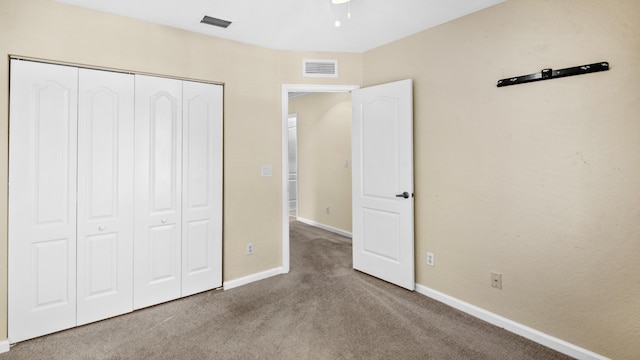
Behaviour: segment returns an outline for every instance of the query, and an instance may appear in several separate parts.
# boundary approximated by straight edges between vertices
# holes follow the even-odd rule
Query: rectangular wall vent
[[[303,62],[303,77],[338,77],[338,64],[337,60],[316,60],[305,59]]]
[[[229,21],[220,19],[208,16],[205,15],[201,21],[201,23],[205,23],[206,24],[223,28],[226,28],[233,22]]]

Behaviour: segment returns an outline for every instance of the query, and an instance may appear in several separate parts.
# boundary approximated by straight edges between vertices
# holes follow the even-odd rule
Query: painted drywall
[[[316,93],[289,100],[289,113],[296,113],[298,117],[298,197],[298,217],[351,233],[351,95],[347,93]],[[329,206],[330,212],[325,211]]]
[[[613,359],[640,359],[640,131],[640,2],[633,0],[512,0],[365,53],[363,61],[364,86],[408,78],[414,79],[415,118],[416,274],[418,283]],[[610,71],[501,88],[495,87],[498,79],[538,72],[544,68],[563,68],[603,61],[611,62]],[[502,272],[503,290],[490,287],[490,272]],[[434,252],[436,267],[426,266],[426,252]]]
[[[314,83],[361,84],[361,54],[344,54],[276,51],[211,37],[45,0],[2,0],[0,7],[0,54],[5,58],[0,63],[0,138],[4,139],[0,146],[0,184],[7,181],[9,54],[85,65],[224,83],[225,100],[224,137],[224,246],[223,262],[224,280],[228,281],[282,266],[281,195],[281,87],[283,83]],[[7,231],[7,194],[3,190],[0,194],[0,297],[0,340],[7,338]],[[303,58],[339,60],[340,75],[337,79],[302,78]],[[260,177],[260,167],[264,164],[273,165],[273,177]],[[245,251],[248,242],[254,243],[254,255],[246,256]]]
[[[634,359],[640,352],[636,339],[640,333],[640,262],[636,261],[640,250],[640,121],[640,41],[639,2],[632,0],[514,0],[363,54],[334,54],[273,51],[42,0],[2,0],[0,15],[0,83],[0,138],[8,139],[8,58],[10,54],[225,83],[224,276],[227,281],[281,265],[280,91],[282,83],[361,84],[363,79],[368,85],[413,77],[415,89],[416,276],[419,283],[614,359]],[[498,89],[494,83],[501,78],[535,72],[547,67],[559,68],[604,60],[611,62],[611,71]],[[0,339],[6,338],[6,191],[0,194]],[[303,58],[339,59],[339,78],[302,78],[301,67]],[[0,145],[0,182],[7,182],[7,141]],[[489,271],[503,272],[503,291],[489,287]],[[259,177],[260,164],[272,164],[274,177]],[[426,251],[436,253],[436,268],[425,266]],[[257,253],[245,256],[245,244],[253,241]]]

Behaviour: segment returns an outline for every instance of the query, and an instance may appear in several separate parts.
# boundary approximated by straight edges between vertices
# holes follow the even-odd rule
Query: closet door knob
[[[166,218],[162,218],[164,219],[161,219],[161,223],[164,224],[167,222]]]
[[[100,231],[104,231],[105,230],[105,226],[102,226],[102,225],[98,227],[99,232]]]

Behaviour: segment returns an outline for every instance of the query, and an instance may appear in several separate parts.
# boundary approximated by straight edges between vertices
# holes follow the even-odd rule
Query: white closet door
[[[182,297],[218,287],[222,285],[222,137],[222,86],[184,81],[183,86],[183,175],[182,226]]]
[[[182,153],[181,148],[182,82],[177,80],[136,75],[135,106],[135,142],[134,269],[134,309],[141,308],[180,297],[181,291],[181,167]]]
[[[76,144],[77,134],[77,68],[24,61],[11,60],[9,188],[9,280],[8,321],[10,342],[16,342],[76,326]]]
[[[133,307],[133,154],[134,108],[134,75],[94,70],[80,69],[79,80],[78,164],[77,285],[77,323],[80,325],[132,311]]]

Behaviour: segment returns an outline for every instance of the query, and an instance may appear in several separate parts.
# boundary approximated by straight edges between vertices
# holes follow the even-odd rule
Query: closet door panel
[[[9,336],[12,342],[28,339],[74,326],[76,322],[76,206],[77,68],[16,60],[11,60],[9,175],[9,289],[8,310]]]
[[[133,176],[134,80],[133,75],[94,70],[80,69],[79,78],[78,170],[78,298],[77,313],[79,325],[133,311]]]
[[[134,308],[140,308],[181,297],[181,209],[182,125],[182,82],[177,80],[136,75],[135,116],[135,169],[134,284]]]
[[[185,296],[222,286],[222,231],[221,227],[222,205],[222,86],[184,81],[183,86],[183,169],[182,236],[182,295]]]

